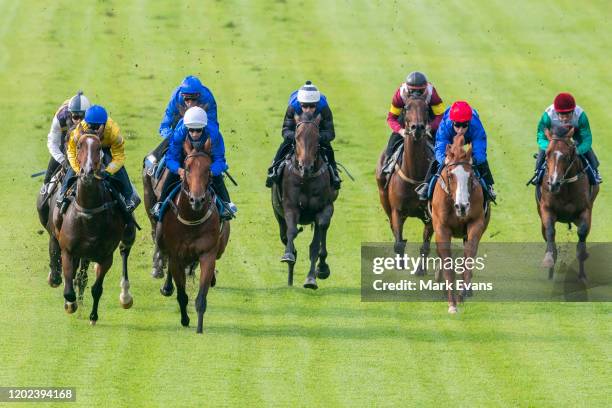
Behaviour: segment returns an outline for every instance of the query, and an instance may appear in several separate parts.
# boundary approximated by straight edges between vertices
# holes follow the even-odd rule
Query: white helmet
[[[82,91],[79,91],[76,95],[71,98],[68,104],[68,110],[71,112],[79,112],[83,113],[91,106],[90,102],[87,97],[84,96]]]
[[[187,128],[192,129],[197,129],[204,128],[207,124],[207,115],[205,110],[198,106],[190,107],[185,113],[184,118],[184,124]]]
[[[306,81],[305,85],[301,87],[298,91],[297,98],[298,102],[303,103],[315,103],[319,102],[320,98],[320,93],[317,88],[313,85],[311,81]]]

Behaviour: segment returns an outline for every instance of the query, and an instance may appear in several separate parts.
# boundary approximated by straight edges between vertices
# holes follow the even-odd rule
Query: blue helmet
[[[203,86],[199,79],[194,76],[187,76],[183,81],[180,86],[180,94],[197,94],[201,93]]]
[[[99,124],[101,125],[106,123],[108,118],[107,112],[102,106],[96,105],[92,105],[94,106],[89,107],[85,113],[84,119],[86,123],[91,124]]]

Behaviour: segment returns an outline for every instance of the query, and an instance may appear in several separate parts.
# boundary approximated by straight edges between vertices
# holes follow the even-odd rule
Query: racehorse
[[[305,225],[314,224],[314,235],[309,249],[310,269],[304,284],[304,288],[318,289],[316,278],[327,279],[331,270],[326,262],[327,254],[327,235],[334,209],[333,204],[338,195],[338,191],[332,187],[328,166],[319,152],[319,125],[322,117],[306,111],[299,115],[295,115],[296,126],[295,137],[295,150],[285,167],[280,183],[275,183],[272,188],[272,205],[279,227],[281,240],[285,247],[285,251],[280,261],[288,264],[288,286],[293,285],[293,272],[297,257],[294,241],[298,233],[298,224]]]
[[[464,136],[456,136],[452,145],[447,145],[444,166],[436,183],[431,203],[432,218],[438,256],[442,261],[448,304],[448,313],[457,313],[457,304],[454,292],[455,274],[452,262],[446,262],[451,258],[451,238],[463,238],[463,250],[465,259],[475,258],[480,240],[489,223],[490,217],[490,208],[485,202],[484,192],[481,184],[475,174],[472,163],[472,148],[464,149]],[[461,299],[472,296],[472,290],[467,288],[471,284],[472,273],[466,262],[466,266],[463,276],[464,288],[461,293]]]
[[[540,186],[541,195],[540,199],[536,190],[536,199],[537,209],[541,219],[541,228],[543,237],[547,244],[545,256],[542,262],[542,266],[549,269],[549,280],[553,277],[554,266],[557,258],[557,249],[555,243],[555,222],[561,222],[576,225],[579,241],[577,245],[577,258],[579,262],[579,279],[584,282],[587,280],[583,262],[589,257],[586,248],[586,239],[590,231],[593,205],[599,190],[599,185],[591,186],[585,172],[585,167],[577,152],[576,145],[573,139],[574,128],[569,129],[560,126],[554,128],[552,133],[549,129],[544,130],[549,143],[546,153],[546,170]]]
[[[414,189],[423,182],[433,156],[433,150],[428,130],[429,115],[426,100],[421,97],[411,96],[407,101],[405,108],[406,135],[403,144],[403,153],[401,165],[396,164],[388,179],[382,171],[387,158],[384,150],[381,155],[376,170],[376,176],[381,204],[387,215],[395,240],[394,249],[397,254],[404,254],[406,242],[403,238],[403,227],[407,217],[419,218],[424,223],[423,234],[423,243],[420,249],[421,256],[426,257],[429,253],[433,227],[425,202],[420,199]],[[421,264],[416,273],[421,276],[425,271]]]
[[[131,248],[135,240],[136,228],[134,222],[126,221],[106,183],[101,176],[101,143],[97,134],[84,134],[77,143],[77,158],[80,168],[76,185],[76,196],[63,216],[56,206],[53,210],[53,234],[59,244],[61,251],[61,262],[64,278],[64,307],[67,313],[73,313],[78,309],[73,284],[74,274],[79,264],[86,260],[96,262],[96,279],[91,291],[94,300],[89,322],[93,325],[98,321],[98,304],[103,291],[104,277],[112,265],[114,250],[120,245],[123,271],[122,275],[120,301],[123,308],[130,308],[134,302],[129,290],[129,285],[127,262]]]
[[[210,287],[215,286],[215,265],[227,246],[230,232],[230,222],[221,223],[214,196],[209,187],[211,179],[210,170],[212,159],[210,153],[211,145],[210,138],[205,144],[203,152],[194,148],[187,139],[183,146],[186,156],[184,162],[185,175],[181,183],[180,192],[170,204],[172,211],[166,211],[161,221],[157,223],[155,238],[162,255],[168,257],[168,276],[162,292],[166,291],[168,295],[172,293],[172,278],[176,283],[178,301],[181,313],[181,324],[186,327],[190,325],[186,307],[189,300],[185,290],[185,268],[195,262],[200,263],[200,277],[198,294],[195,301],[195,305],[198,316],[197,333],[203,333],[203,318],[207,305],[207,295]]]

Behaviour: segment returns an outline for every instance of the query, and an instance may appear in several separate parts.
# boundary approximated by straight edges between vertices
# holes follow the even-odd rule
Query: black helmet
[[[68,111],[73,112],[84,113],[91,105],[87,97],[84,96],[82,91],[79,91],[76,95],[71,98],[68,104]]]
[[[406,83],[409,87],[416,88],[424,88],[426,87],[428,82],[426,77],[423,73],[416,71],[414,71],[409,74],[406,79]]]

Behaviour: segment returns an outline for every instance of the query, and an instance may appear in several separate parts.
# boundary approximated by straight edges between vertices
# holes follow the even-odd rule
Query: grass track
[[[393,90],[411,69],[423,69],[447,102],[467,98],[479,111],[490,138],[490,159],[500,198],[485,238],[489,241],[540,241],[539,223],[530,189],[523,187],[532,170],[536,122],[557,91],[570,90],[588,112],[604,179],[611,182],[612,145],[607,135],[607,97],[612,90],[609,72],[612,6],[610,2],[528,1],[368,2],[225,1],[170,3],[143,1],[84,1],[82,9],[70,2],[0,1],[0,126],[2,211],[0,218],[0,308],[0,386],[52,385],[77,387],[78,406],[258,405],[303,406],[353,406],[430,405],[609,406],[611,304],[467,304],[451,319],[442,304],[361,304],[359,294],[360,241],[390,241],[391,235],[379,205],[373,175],[377,154],[387,142],[388,130],[384,121]],[[128,171],[138,186],[141,157],[158,142],[157,127],[172,88],[188,73],[197,73],[215,94],[232,173],[241,185],[229,190],[240,209],[228,251],[220,263],[220,286],[211,292],[203,337],[180,327],[177,300],[162,298],[149,274],[151,245],[148,230],[139,234],[130,262],[135,308],[126,312],[117,306],[119,263],[113,267],[106,282],[97,328],[87,324],[91,297],[74,317],[63,314],[61,290],[46,287],[46,239],[39,231],[33,203],[40,184],[28,175],[47,166],[46,133],[58,103],[81,87],[93,101],[106,106],[127,137]],[[316,292],[285,288],[285,268],[277,261],[282,250],[263,183],[266,169],[279,141],[279,131],[288,95],[303,79],[312,79],[327,95],[335,115],[337,156],[358,179],[358,183],[344,182],[329,236],[331,278]],[[610,240],[611,198],[606,182],[597,201],[590,241]],[[296,284],[304,278],[308,233],[299,238]],[[409,240],[420,237],[420,227],[412,220],[405,227]],[[575,240],[574,235],[559,227],[558,240]],[[190,306],[197,289],[190,283]],[[138,219],[145,225],[142,208]]]

